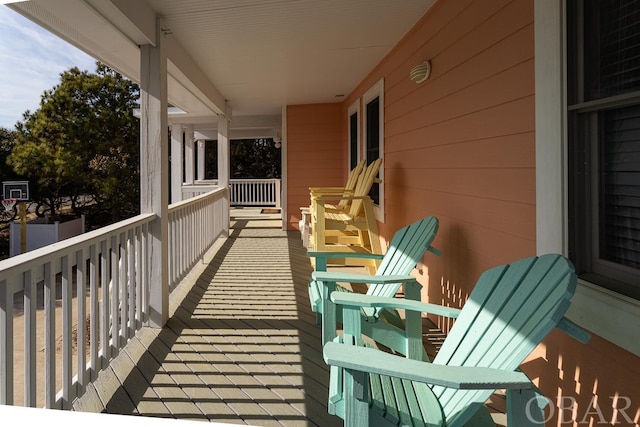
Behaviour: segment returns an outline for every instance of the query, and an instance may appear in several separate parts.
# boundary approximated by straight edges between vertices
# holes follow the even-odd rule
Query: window
[[[384,81],[382,79],[363,95],[364,131],[365,153],[367,164],[369,164],[378,158],[383,158],[384,154]],[[376,217],[379,221],[384,222],[384,161],[378,175],[379,182],[373,184],[370,195],[374,202]]]
[[[348,121],[349,155],[349,171],[356,167],[360,159],[360,105],[359,100],[351,105],[348,110],[349,117]]]
[[[567,55],[568,183],[569,257],[573,260],[580,278],[636,299],[640,299],[640,4],[633,0],[567,0]]]

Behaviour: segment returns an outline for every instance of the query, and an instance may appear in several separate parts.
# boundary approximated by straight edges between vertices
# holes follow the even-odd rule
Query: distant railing
[[[280,187],[281,179],[232,179],[230,182],[230,200],[232,205],[245,206],[273,206],[277,208],[281,207]]]
[[[0,262],[0,404],[12,405],[23,397],[25,406],[68,409],[75,398],[84,394],[88,385],[145,323],[149,319],[150,272],[147,260],[151,241],[150,224],[157,217],[153,214],[144,214]],[[226,189],[220,189],[190,200],[169,206],[168,220],[169,286],[172,290],[217,238],[228,231],[228,194]],[[24,371],[24,382],[14,381],[15,370]],[[16,343],[24,338],[24,345]]]
[[[229,186],[229,194],[230,204],[234,206],[272,206],[276,208],[281,208],[281,179],[231,179]],[[203,180],[195,183],[182,186],[183,199],[194,197],[205,192],[209,191],[213,188],[217,188],[218,180]]]

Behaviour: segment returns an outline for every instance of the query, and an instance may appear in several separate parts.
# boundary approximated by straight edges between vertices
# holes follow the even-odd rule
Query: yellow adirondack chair
[[[344,196],[348,196],[353,195],[359,178],[366,165],[366,161],[364,159],[358,163],[350,172],[344,187],[309,187],[311,204],[313,204],[313,200],[318,197],[325,196],[333,196],[337,195]],[[339,200],[338,204],[333,207],[335,209],[344,210],[349,206],[350,201],[347,197]]]
[[[326,195],[317,197],[313,200],[311,216],[312,225],[311,229],[313,250],[318,251],[332,251],[382,254],[377,225],[373,209],[373,202],[368,195],[382,164],[382,158],[377,158],[359,176],[353,195],[349,196],[337,195]],[[375,270],[377,266],[376,261],[361,259],[345,259],[340,263],[350,265],[363,265]],[[343,199],[351,200],[348,210],[342,211],[329,206],[329,202]]]
[[[309,240],[308,238],[311,233],[312,224],[311,223],[312,212],[314,201],[317,197],[326,196],[348,196],[353,195],[359,178],[365,167],[366,162],[363,158],[350,172],[344,187],[310,187],[310,205],[301,207],[301,219],[299,224],[304,246],[307,247]],[[333,206],[327,205],[328,209],[344,211],[349,207],[351,200],[347,198],[339,199],[338,204]]]

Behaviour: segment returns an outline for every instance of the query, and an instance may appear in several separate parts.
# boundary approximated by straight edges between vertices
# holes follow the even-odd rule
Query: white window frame
[[[535,85],[536,173],[536,222],[537,254],[551,253],[568,254],[568,171],[567,154],[568,146],[567,127],[566,72],[566,42],[565,38],[566,4],[564,0],[535,0]],[[585,281],[580,279],[567,317],[581,326],[640,357],[640,342],[637,338],[637,332],[640,328],[640,301]]]
[[[384,78],[382,78],[362,95],[362,113],[363,131],[362,140],[364,145],[363,150],[364,155],[366,158],[367,124],[367,104],[376,98],[379,98],[379,157],[383,160],[380,168],[379,175],[381,182],[379,185],[379,204],[374,206],[375,218],[383,224],[385,220],[385,205],[384,156],[384,82]],[[366,159],[368,162],[373,159]]]
[[[353,168],[350,162],[352,154],[351,149],[351,117],[353,114],[357,114],[357,118],[356,141],[356,157],[358,160],[362,159],[361,148],[361,131],[360,127],[361,122],[361,118],[360,99],[358,99],[348,107],[348,115],[347,119],[348,125],[348,131],[347,135],[348,141],[348,148],[347,167],[349,171]]]

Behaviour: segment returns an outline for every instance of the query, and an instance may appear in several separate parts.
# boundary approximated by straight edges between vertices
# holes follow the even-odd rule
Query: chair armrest
[[[568,335],[580,342],[585,344],[591,339],[591,334],[570,320],[565,317],[563,317],[558,323],[556,327]]]
[[[336,194],[334,195],[325,195],[318,197],[314,198],[315,201],[322,205],[324,203],[323,202],[335,200],[365,200],[370,198],[367,194],[366,196],[362,196],[344,195]]]
[[[379,254],[364,252],[343,252],[321,251],[308,251],[307,254],[309,257],[318,258],[332,259],[337,258],[351,258],[372,259],[376,259],[381,260],[384,256],[384,254]]]
[[[457,318],[461,310],[453,307],[448,307],[419,301],[396,298],[380,297],[362,294],[333,292],[330,297],[333,303],[344,306],[381,308],[402,309],[417,312],[428,313],[453,318]]]
[[[440,250],[432,246],[429,246],[426,250],[432,253],[437,256],[441,256],[442,254]]]
[[[411,281],[416,281],[415,277],[411,275],[394,275],[384,276],[348,273],[316,271],[312,273],[312,280],[328,282],[343,282],[367,284],[401,283]]]
[[[524,373],[517,371],[509,371],[491,368],[440,365],[404,358],[380,351],[375,349],[334,342],[327,342],[323,348],[323,357],[327,364],[357,371],[377,374],[451,388],[476,390],[485,389],[530,389],[532,385],[531,381]]]
[[[341,187],[312,187],[309,189],[312,196],[327,194],[336,194],[349,193],[353,194],[354,190]]]

